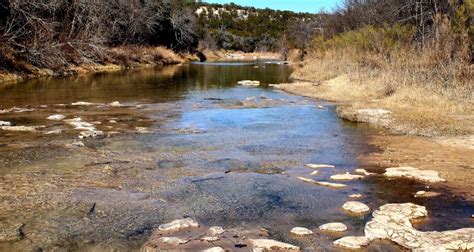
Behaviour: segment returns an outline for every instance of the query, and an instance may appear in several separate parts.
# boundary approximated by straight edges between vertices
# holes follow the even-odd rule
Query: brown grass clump
[[[183,59],[172,51],[164,47],[156,47],[134,46],[120,46],[109,49],[107,53],[109,57],[109,61],[115,64],[124,65],[128,67],[141,64],[173,64],[182,63]]]

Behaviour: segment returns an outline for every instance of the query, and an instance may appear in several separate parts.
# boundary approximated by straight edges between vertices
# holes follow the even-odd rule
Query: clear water
[[[444,192],[443,196],[432,199],[418,199],[411,197],[416,191],[424,189],[424,185],[407,181],[388,181],[379,176],[344,183],[348,185],[347,189],[337,190],[300,182],[296,177],[303,176],[330,182],[329,175],[359,169],[357,157],[377,150],[367,144],[367,139],[381,130],[361,124],[348,123],[338,118],[332,104],[290,95],[266,88],[266,84],[286,82],[291,71],[287,65],[246,63],[190,64],[74,78],[38,80],[0,87],[0,108],[22,107],[35,109],[31,112],[0,114],[0,120],[12,121],[18,125],[45,125],[47,129],[63,129],[61,135],[47,135],[40,133],[16,133],[0,131],[0,214],[1,228],[8,231],[18,224],[23,224],[24,239],[0,243],[1,250],[25,250],[44,249],[96,251],[107,250],[138,250],[153,230],[161,223],[185,216],[191,216],[205,226],[218,225],[228,228],[268,229],[273,238],[307,247],[316,247],[322,250],[335,250],[330,243],[338,237],[319,234],[312,240],[296,240],[288,235],[288,230],[297,225],[313,229],[326,222],[341,221],[348,225],[350,230],[343,235],[361,235],[365,224],[370,216],[358,218],[349,216],[339,209],[351,193],[366,195],[360,201],[367,203],[372,209],[389,202],[412,202],[425,205],[432,215],[416,227],[425,230],[440,230],[474,226],[469,219],[474,208],[472,203],[453,196],[443,188],[434,188]],[[121,133],[108,138],[83,140],[87,148],[72,149],[64,146],[76,139],[78,132],[63,123],[45,120],[52,113],[63,113],[69,118],[80,116],[86,121],[99,121],[97,128],[106,132],[117,131]],[[313,171],[303,166],[308,163],[336,164],[337,169],[327,169],[314,176],[308,175]],[[264,88],[248,88],[235,85],[238,80],[261,80]],[[62,106],[77,101],[87,101],[101,104],[86,107]],[[133,134],[136,126],[155,130],[150,134]],[[119,100],[128,107],[113,108],[102,104]],[[110,118],[118,120],[116,124],[109,123]],[[385,249],[398,249],[384,244]],[[316,105],[324,105],[326,109],[318,109]],[[363,167],[379,171],[379,167]]]

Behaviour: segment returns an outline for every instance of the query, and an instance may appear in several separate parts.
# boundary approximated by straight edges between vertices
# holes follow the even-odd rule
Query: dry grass
[[[182,57],[178,55],[171,50],[164,47],[156,47],[134,46],[122,46],[109,49],[107,53],[110,62],[115,64],[128,66],[132,66],[140,64],[174,64],[181,63],[184,61]]]
[[[417,52],[411,49],[406,49],[389,59],[376,55],[368,54],[362,55],[358,52],[348,50],[340,51],[329,51],[324,56],[314,55],[307,61],[303,67],[295,71],[291,78],[297,80],[311,82],[280,86],[280,89],[293,93],[321,99],[343,102],[343,106],[339,106],[339,112],[342,117],[358,121],[357,110],[371,108],[376,109],[380,108],[391,111],[391,123],[383,125],[397,132],[428,136],[449,136],[474,134],[474,104],[472,99],[474,74],[473,66],[464,63],[453,61],[447,63],[439,59],[433,51]]]

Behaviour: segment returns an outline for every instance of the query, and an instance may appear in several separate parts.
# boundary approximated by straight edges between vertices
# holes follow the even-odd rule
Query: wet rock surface
[[[361,202],[355,201],[351,201],[344,203],[343,207],[341,208],[351,213],[359,214],[368,213],[370,210],[370,208],[365,204]]]
[[[394,168],[387,168],[384,174],[384,176],[391,178],[406,178],[413,179],[425,182],[435,183],[439,182],[443,182],[447,181],[439,176],[439,172],[432,170],[421,170],[417,168],[411,167],[396,167]]]
[[[320,226],[319,225],[319,229],[322,231],[331,232],[342,232],[347,231],[348,228],[347,227],[345,224],[337,222],[333,222],[331,223],[327,223]]]
[[[369,240],[382,239],[389,240],[408,249],[416,251],[466,251],[474,249],[474,228],[467,228],[455,230],[438,232],[424,232],[416,230],[412,225],[411,221],[428,216],[428,213],[425,207],[410,203],[403,204],[391,204],[383,205],[373,213],[373,219],[365,225],[365,235]]]
[[[306,228],[300,227],[295,227],[290,230],[290,232],[291,234],[303,236],[306,235],[310,235],[314,233],[310,230]]]

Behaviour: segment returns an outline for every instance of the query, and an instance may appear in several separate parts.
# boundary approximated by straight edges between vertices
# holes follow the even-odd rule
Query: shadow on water
[[[98,121],[102,130],[126,132],[109,138],[83,140],[87,147],[76,149],[64,148],[64,143],[77,138],[76,132],[52,137],[44,136],[29,139],[27,133],[16,135],[0,132],[0,138],[8,147],[0,152],[2,186],[0,190],[2,227],[7,231],[19,223],[24,224],[25,239],[0,244],[0,249],[60,248],[77,250],[98,249],[137,250],[160,223],[185,216],[196,218],[203,226],[220,225],[226,228],[268,229],[274,238],[304,246],[318,247],[322,250],[334,250],[330,243],[338,237],[318,233],[315,239],[302,241],[288,235],[288,230],[295,226],[302,226],[316,230],[319,225],[335,221],[347,223],[349,231],[341,235],[361,235],[365,224],[371,217],[351,217],[339,209],[352,193],[364,194],[361,200],[374,209],[388,202],[413,202],[427,206],[431,218],[416,227],[425,230],[440,230],[472,226],[468,219],[474,208],[472,203],[452,196],[441,188],[442,196],[430,199],[414,199],[413,194],[426,186],[418,183],[403,181],[388,181],[379,176],[348,182],[346,189],[336,190],[302,182],[295,178],[303,176],[326,181],[335,173],[351,172],[358,167],[357,157],[377,150],[367,144],[366,139],[380,130],[364,125],[344,122],[337,117],[332,104],[289,95],[269,89],[236,86],[237,81],[245,79],[258,80],[265,84],[287,82],[291,69],[284,65],[253,63],[221,63],[217,64],[189,64],[74,78],[39,80],[2,87],[0,105],[4,107],[68,103],[80,100],[101,103],[117,101],[131,106],[109,111],[101,106],[63,108],[62,112]],[[308,163],[324,163],[337,165],[337,169],[322,169],[318,175],[309,175],[314,170],[304,167]],[[31,116],[44,117],[56,111],[49,108],[22,115],[27,121]],[[137,126],[147,126],[154,131],[148,134],[132,134],[125,130]],[[373,245],[374,250],[384,248],[390,251],[385,243]],[[107,124],[112,117],[117,119],[117,124]],[[12,117],[12,115],[0,115],[0,120]],[[146,120],[146,124],[140,123],[136,118]],[[322,104],[324,109],[316,108]]]

